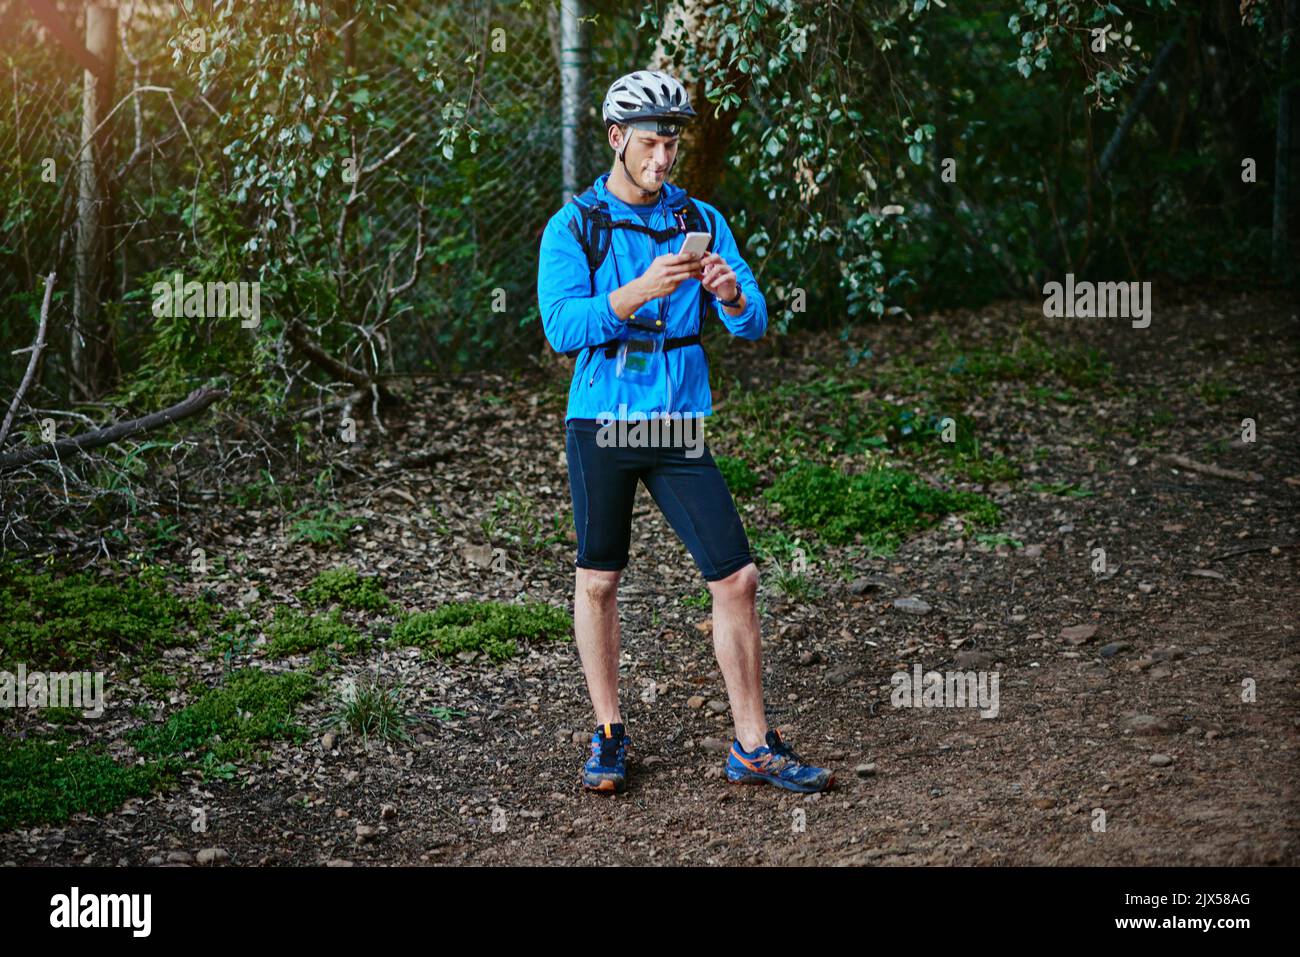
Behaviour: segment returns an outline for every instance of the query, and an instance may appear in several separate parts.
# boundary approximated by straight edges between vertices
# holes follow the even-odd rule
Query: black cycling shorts
[[[690,552],[706,581],[722,580],[753,561],[747,536],[727,485],[706,445],[701,442],[662,443],[662,447],[599,446],[596,436],[602,425],[595,419],[574,419],[566,422],[566,451],[577,543],[576,567],[603,570],[622,570],[628,563],[633,507],[638,479],[643,482],[661,511]]]

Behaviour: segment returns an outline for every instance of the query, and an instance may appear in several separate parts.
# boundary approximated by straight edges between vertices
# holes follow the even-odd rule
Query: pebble
[[[1126,729],[1139,736],[1154,735],[1168,732],[1173,730],[1172,723],[1167,719],[1147,714],[1140,714],[1127,719],[1124,723]]]
[[[855,774],[859,777],[864,778],[872,776],[876,773],[876,764],[872,763],[864,763],[855,767]]]
[[[1158,767],[1165,767],[1173,764],[1173,759],[1170,755],[1156,753],[1150,756],[1148,760],[1151,765]]]
[[[369,825],[359,824],[355,826],[355,834],[357,843],[364,843],[373,840],[378,833],[378,828]]]
[[[719,739],[715,737],[710,736],[702,739],[700,746],[706,750],[715,751],[728,751],[730,748],[730,742]]]
[[[928,614],[931,610],[931,606],[923,600],[914,597],[896,598],[893,603],[893,607],[897,610],[910,614],[918,616]]]
[[[820,653],[815,650],[806,650],[799,653],[798,663],[803,666],[808,666],[820,663],[822,659]]]
[[[995,659],[991,653],[977,650],[960,651],[955,658],[955,667],[961,670],[979,670],[993,666]]]
[[[228,862],[230,858],[229,852],[222,848],[214,848],[201,849],[197,855],[197,863],[206,866]]]
[[[1157,585],[1153,583],[1143,582],[1138,582],[1138,590],[1143,594],[1151,594],[1157,590]]]
[[[698,710],[704,706],[706,699],[700,695],[694,695],[687,699],[687,707],[693,710]]]
[[[1031,545],[1026,545],[1023,551],[1024,556],[1028,558],[1038,558],[1042,556],[1044,549],[1041,544],[1029,544]]]
[[[333,732],[327,732],[322,736],[321,741],[322,747],[328,751],[333,750],[337,741],[337,735]]]
[[[1083,644],[1090,640],[1096,635],[1099,626],[1095,624],[1081,624],[1063,628],[1060,633],[1060,637],[1070,643],[1076,645]]]
[[[193,862],[193,857],[189,852],[181,850],[175,850],[167,853],[166,858],[167,862],[172,863],[179,863],[188,864]]]
[[[1099,652],[1102,658],[1109,658],[1113,657],[1120,652],[1130,649],[1130,644],[1123,642],[1110,642],[1102,647]]]
[[[709,709],[716,713],[724,713],[727,711],[728,707],[727,703],[718,699],[710,699],[707,703]]]

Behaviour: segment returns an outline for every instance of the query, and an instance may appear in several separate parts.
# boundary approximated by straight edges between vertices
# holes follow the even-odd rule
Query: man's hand
[[[648,301],[672,294],[682,282],[692,279],[699,279],[702,274],[701,260],[697,255],[679,253],[661,255],[655,258],[644,274],[638,280],[642,292]]]
[[[703,268],[701,283],[705,290],[723,300],[735,299],[739,293],[736,275],[723,258],[717,253],[709,252],[700,261]]]

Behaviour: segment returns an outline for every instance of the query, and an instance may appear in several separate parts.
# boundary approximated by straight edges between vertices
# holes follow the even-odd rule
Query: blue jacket
[[[554,351],[564,352],[581,347],[570,388],[566,419],[608,416],[617,419],[638,412],[649,416],[674,412],[684,417],[712,415],[707,359],[700,345],[681,346],[657,357],[658,375],[654,381],[636,386],[615,376],[616,360],[606,358],[603,351],[584,348],[621,337],[625,326],[610,306],[609,293],[644,273],[658,255],[678,252],[683,238],[679,235],[661,244],[642,231],[611,229],[610,249],[595,275],[596,294],[592,296],[586,257],[567,223],[581,215],[572,201],[552,216],[544,230],[540,246],[538,277],[538,299],[545,335]],[[715,228],[712,248],[729,264],[747,301],[741,314],[729,316],[713,296],[710,307],[733,335],[753,341],[763,337],[767,327],[767,305],[749,266],[744,262],[726,220],[716,208],[698,199],[696,203]],[[666,337],[685,337],[699,332],[700,282],[693,279],[682,282],[666,302]],[[643,223],[637,212],[605,188],[608,172],[594,180],[594,193],[607,204],[612,219]],[[657,207],[646,225],[659,230],[674,225],[668,207],[686,192],[665,180]],[[660,300],[649,300],[637,313],[657,317]]]

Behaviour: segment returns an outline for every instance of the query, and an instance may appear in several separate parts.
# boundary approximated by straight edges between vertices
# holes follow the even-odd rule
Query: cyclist
[[[729,781],[764,782],[803,793],[831,786],[834,772],[805,763],[766,722],[761,683],[761,641],[755,599],[759,578],[744,529],[725,481],[706,446],[694,454],[682,443],[610,442],[611,425],[650,421],[697,427],[712,413],[707,360],[698,336],[706,311],[714,311],[732,335],[755,341],[767,331],[767,304],[721,213],[667,181],[677,158],[681,128],[695,115],[683,84],[663,71],[635,71],[614,81],[602,103],[607,140],[615,155],[610,171],[549,219],[540,244],[538,295],[545,335],[554,350],[577,356],[566,413],[566,450],[576,534],[575,636],[597,723],[581,780],[596,791],[624,791],[628,745],[618,694],[620,632],[616,587],[628,560],[633,503],[639,479],[691,553],[712,593],[714,648],[728,691],[736,731],[725,767]],[[688,225],[712,235],[708,253],[679,252]]]

